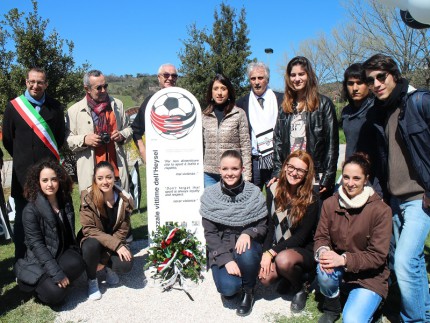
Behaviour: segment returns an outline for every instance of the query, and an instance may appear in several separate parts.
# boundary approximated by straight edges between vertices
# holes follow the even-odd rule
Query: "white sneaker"
[[[100,292],[97,278],[93,280],[88,279],[88,298],[91,300],[97,300],[101,299],[102,295]]]
[[[119,282],[119,278],[117,274],[110,268],[106,266],[105,268],[106,270],[106,283],[111,286],[117,285]]]

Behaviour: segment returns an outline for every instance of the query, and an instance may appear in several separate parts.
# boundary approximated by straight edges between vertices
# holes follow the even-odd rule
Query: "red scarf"
[[[110,134],[115,130],[117,130],[117,125],[115,115],[111,108],[109,96],[107,96],[105,101],[101,102],[97,102],[87,93],[86,95],[87,103],[90,108],[95,114],[98,118],[97,124],[94,119],[94,115],[92,115],[96,130],[97,133],[99,134],[103,132]],[[115,146],[115,142],[111,140],[108,144],[103,144],[100,146],[95,148],[95,163],[97,164],[102,161],[107,161],[113,166],[114,170],[115,177],[119,179],[119,172],[116,153]]]

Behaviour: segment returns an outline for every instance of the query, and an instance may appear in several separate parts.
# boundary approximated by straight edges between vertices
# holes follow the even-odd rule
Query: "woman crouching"
[[[313,258],[313,237],[318,221],[318,212],[319,198],[313,193],[314,165],[311,157],[306,151],[296,150],[287,157],[283,164],[280,175],[279,180],[270,186],[274,199],[270,209],[268,232],[263,247],[264,252],[261,261],[261,267],[259,278],[263,285],[267,286],[280,279],[280,285],[289,286],[294,295],[290,306],[292,313],[297,313],[303,310],[306,304],[308,291],[307,286],[313,275],[315,267],[315,262]],[[307,275],[308,279],[302,279]]]
[[[119,187],[114,185],[115,178],[113,167],[107,162],[100,162],[95,167],[92,187],[81,192],[81,205],[80,218],[83,236],[81,240],[81,246],[84,260],[87,266],[88,286],[88,297],[92,300],[98,300],[102,296],[100,292],[96,275],[97,271],[106,270],[106,283],[112,286],[119,283],[119,276],[115,273],[127,273],[132,269],[133,261],[133,257],[126,242],[126,238],[130,228],[130,214],[133,209],[133,201],[131,196]]]
[[[261,244],[264,239],[267,229],[267,210],[264,197],[257,186],[243,180],[242,175],[244,169],[240,153],[235,150],[227,150],[221,155],[220,168],[221,182],[206,188],[201,199],[201,212],[209,259],[209,263],[218,292],[226,297],[231,297],[242,290],[242,298],[236,312],[240,316],[245,316],[251,313],[254,301],[254,287],[257,281],[257,276],[259,271],[262,248]]]
[[[29,202],[23,210],[23,220],[27,250],[24,258],[18,260],[15,266],[15,272],[19,288],[26,292],[35,292],[36,296],[44,303],[50,305],[58,304],[64,300],[69,286],[75,280],[84,272],[85,266],[75,236],[75,217],[71,195],[73,182],[64,169],[56,160],[42,162],[30,168],[24,188],[24,196]]]
[[[356,153],[345,160],[342,170],[342,185],[337,193],[325,201],[323,205],[320,219],[315,236],[315,257],[319,264],[316,269],[321,292],[325,297],[323,308],[324,313],[318,322],[334,322],[339,318],[341,310],[340,297],[340,288],[348,294],[347,300],[342,313],[343,322],[371,322],[372,318],[382,299],[387,296],[389,271],[387,265],[387,259],[392,229],[392,215],[391,210],[374,191],[371,186],[367,186],[370,170],[370,163],[366,154]]]

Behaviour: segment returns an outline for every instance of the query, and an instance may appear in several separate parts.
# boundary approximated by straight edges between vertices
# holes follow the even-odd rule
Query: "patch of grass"
[[[3,160],[11,160],[12,158],[8,152],[4,147],[3,142],[4,141],[0,140],[0,149],[2,150],[3,154]]]
[[[9,323],[33,322],[37,323],[48,322],[54,322],[56,315],[55,310],[38,302],[35,298],[28,294],[20,291],[16,283],[13,271],[14,253],[14,244],[0,239],[0,323],[6,322]],[[134,240],[147,239],[148,235],[147,218],[146,183],[146,170],[143,165],[139,170],[141,182],[141,199],[139,209],[134,211],[131,217],[132,229]],[[80,230],[81,226],[79,218],[80,194],[77,184],[75,185],[72,195],[75,212],[75,223],[76,233]]]
[[[129,95],[119,95],[113,94],[114,97],[122,101],[125,109],[139,105],[132,99],[133,98]]]
[[[340,128],[339,131],[339,143],[342,144],[346,144],[346,140],[345,135],[343,129]]]

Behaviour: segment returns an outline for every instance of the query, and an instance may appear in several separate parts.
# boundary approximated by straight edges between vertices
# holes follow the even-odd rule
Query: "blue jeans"
[[[204,186],[205,188],[213,185],[220,181],[220,175],[218,174],[204,172]]]
[[[343,322],[349,323],[350,322],[355,322],[359,323],[364,322],[371,322],[374,314],[382,300],[382,297],[378,294],[368,289],[358,286],[360,285],[344,284],[346,288],[349,292],[347,300],[342,313]],[[328,298],[333,298],[339,295],[344,269],[340,267],[336,268],[332,274],[328,274],[321,270],[319,265],[317,265],[317,277],[321,293]]]
[[[248,249],[243,253],[239,255],[234,250],[233,255],[241,273],[241,277],[228,274],[225,266],[218,267],[217,265],[212,265],[211,268],[214,281],[219,293],[225,296],[232,296],[239,292],[243,288],[246,290],[251,290],[254,288],[257,281],[257,276],[260,268],[260,264],[262,253],[262,249],[261,244],[251,241],[251,249]]]
[[[417,200],[404,202],[394,197],[391,200],[391,205],[393,212],[393,229],[396,246],[394,257],[394,268],[401,294],[401,317],[404,322],[430,322],[430,299],[426,267],[424,255],[424,245],[430,229],[430,209],[423,209],[422,200]]]

